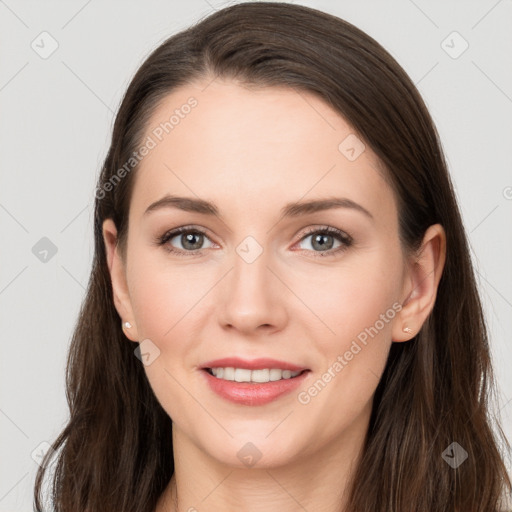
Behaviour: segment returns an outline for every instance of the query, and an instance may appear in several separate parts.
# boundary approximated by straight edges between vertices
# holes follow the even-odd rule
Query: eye
[[[203,249],[214,246],[203,230],[189,226],[184,226],[167,232],[155,240],[157,244],[165,247],[168,252],[183,255],[199,255]],[[310,238],[309,247],[301,248],[317,256],[323,257],[333,255],[345,250],[354,243],[351,236],[336,228],[327,226],[308,230],[299,243],[303,243]],[[210,245],[203,247],[206,240]]]
[[[196,254],[206,247],[203,247],[204,241],[207,240],[211,242],[204,231],[196,228],[186,227],[182,227],[166,232],[165,234],[158,238],[157,243],[164,246],[170,252],[189,255],[192,254]],[[176,248],[171,242],[175,240],[174,244],[179,244]],[[211,243],[210,247],[214,245]]]
[[[347,249],[353,243],[353,239],[350,236],[339,229],[327,226],[322,228],[311,228],[301,240],[302,243],[311,237],[311,241],[305,245],[307,245],[306,249],[316,254],[313,255],[322,257],[329,256]],[[336,242],[338,242],[338,246],[334,247]]]

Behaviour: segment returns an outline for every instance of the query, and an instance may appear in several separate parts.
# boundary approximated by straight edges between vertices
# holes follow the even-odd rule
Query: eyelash
[[[320,228],[311,228],[305,233],[299,241],[300,242],[309,236],[316,234],[327,234],[333,236],[343,244],[339,247],[334,249],[330,249],[326,251],[315,251],[304,249],[303,250],[314,253],[314,257],[327,257],[336,255],[348,249],[353,243],[352,237],[346,233],[336,228],[327,226]],[[163,246],[170,240],[178,235],[185,233],[197,233],[209,238],[203,230],[189,226],[184,226],[167,232],[162,235],[157,237],[155,241],[158,246]],[[202,249],[198,249],[193,251],[185,251],[169,246],[165,246],[165,250],[174,254],[190,256],[200,256]]]

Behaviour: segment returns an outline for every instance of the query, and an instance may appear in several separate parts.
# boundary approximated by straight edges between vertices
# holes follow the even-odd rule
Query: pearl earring
[[[128,321],[126,322],[125,322],[122,324],[124,328],[127,328],[128,329],[132,327],[132,326]]]
[[[405,332],[409,334],[413,333],[412,332],[412,329],[408,327],[404,327],[403,330]]]

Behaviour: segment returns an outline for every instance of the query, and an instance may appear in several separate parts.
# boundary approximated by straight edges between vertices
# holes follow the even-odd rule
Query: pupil
[[[183,247],[193,250],[198,249],[201,247],[202,238],[202,234],[196,233],[189,233],[187,234],[182,236],[182,240]],[[193,241],[194,237],[198,237],[199,238],[199,242],[194,243]],[[186,245],[190,242],[192,246],[192,247]],[[183,243],[184,240],[185,243]]]
[[[319,244],[318,248],[323,249],[328,249],[332,248],[333,243],[332,242],[333,237],[330,235],[321,234],[317,234],[313,239],[312,246],[316,249],[315,244],[317,243]],[[331,243],[330,244],[326,243],[325,242],[325,238],[329,238],[331,239]]]

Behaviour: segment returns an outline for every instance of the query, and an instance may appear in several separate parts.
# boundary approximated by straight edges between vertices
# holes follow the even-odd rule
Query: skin
[[[143,160],[137,174],[130,208],[126,262],[116,246],[117,229],[111,219],[104,221],[103,230],[116,307],[121,319],[133,325],[125,333],[131,341],[151,340],[161,353],[145,370],[156,397],[173,421],[175,473],[157,505],[157,512],[174,510],[176,484],[180,510],[243,511],[344,511],[346,484],[358,459],[368,427],[373,398],[392,342],[406,342],[415,336],[432,309],[445,260],[445,234],[440,224],[429,227],[418,255],[406,256],[399,243],[397,206],[393,193],[382,177],[378,159],[368,146],[356,160],[350,161],[337,147],[353,130],[342,117],[314,95],[287,88],[249,88],[231,81],[209,79],[173,90],[154,113],[147,134],[193,95],[199,103]],[[294,363],[312,370],[300,389],[262,406],[235,405],[211,392],[199,370],[204,361],[232,355],[248,358],[269,357]],[[358,334],[374,323],[396,303],[403,306],[379,331],[308,404],[298,402],[298,392],[308,390],[347,351]],[[207,232],[199,256],[171,254],[153,239],[176,227],[192,225]],[[338,208],[292,218],[280,218],[280,210],[287,202],[345,196],[369,210],[373,219],[354,209]],[[217,204],[222,218],[170,208],[143,215],[146,208],[167,193],[209,200]],[[315,256],[322,252],[305,233],[306,228],[334,226],[352,236],[353,244],[339,253],[333,252],[342,242],[327,237],[332,256]],[[250,234],[264,251],[250,264],[236,252],[237,246]],[[255,465],[248,468],[236,454],[249,441],[263,454]],[[185,251],[183,239],[179,234],[166,244]]]

